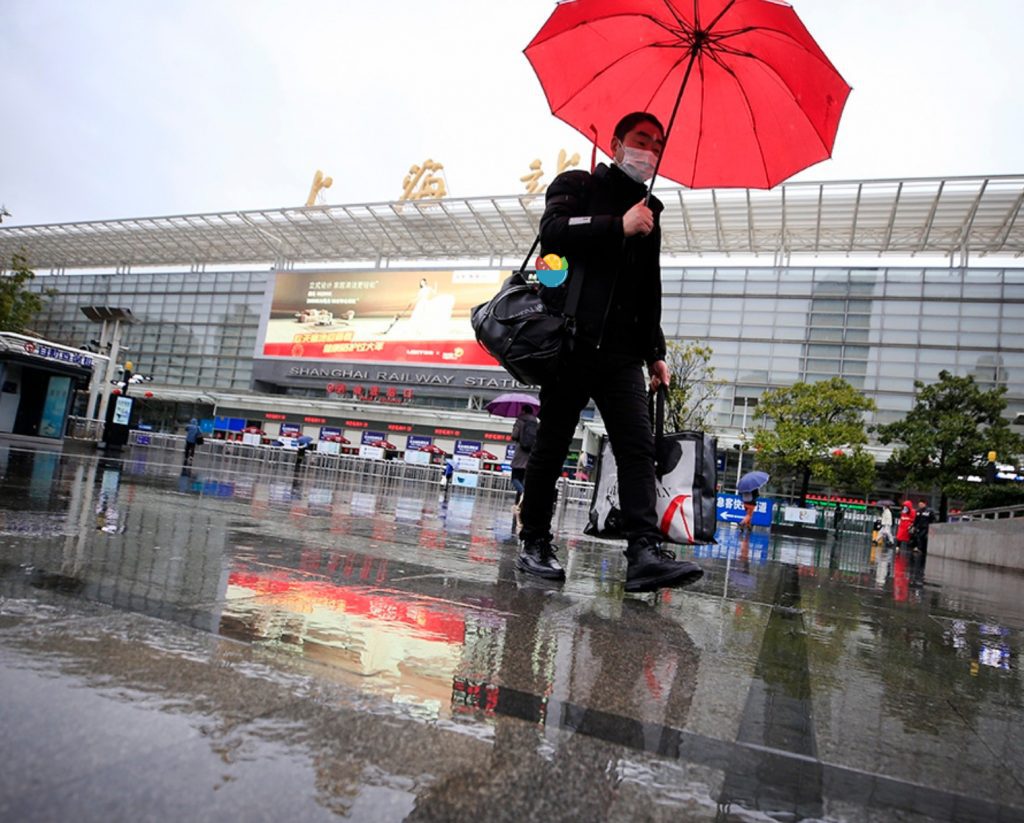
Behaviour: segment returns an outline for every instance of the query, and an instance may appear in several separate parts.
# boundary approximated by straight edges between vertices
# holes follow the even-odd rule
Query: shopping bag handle
[[[648,399],[649,411],[656,444],[660,442],[664,437],[664,431],[665,413],[667,398],[667,388],[663,383],[655,390],[649,391]]]

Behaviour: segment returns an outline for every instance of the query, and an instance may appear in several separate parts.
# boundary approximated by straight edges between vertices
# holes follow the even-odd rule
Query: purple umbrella
[[[485,408],[492,414],[509,418],[517,418],[525,407],[530,407],[536,413],[540,407],[540,403],[537,397],[523,393],[508,393],[499,396],[488,403]]]

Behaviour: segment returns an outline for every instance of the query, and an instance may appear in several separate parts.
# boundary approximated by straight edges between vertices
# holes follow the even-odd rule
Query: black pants
[[[626,536],[631,542],[643,536],[661,540],[656,511],[655,452],[642,362],[636,358],[586,349],[573,352],[558,379],[542,387],[540,394],[540,425],[527,467],[521,513],[523,528],[520,536],[525,540],[550,539],[555,485],[561,473],[581,412],[592,397],[606,425],[617,467],[620,502]]]
[[[185,445],[184,460],[184,465],[191,465],[196,448],[196,443],[190,443],[186,441]]]
[[[518,506],[522,498],[526,474],[526,468],[511,468],[511,484],[515,492],[515,502]]]

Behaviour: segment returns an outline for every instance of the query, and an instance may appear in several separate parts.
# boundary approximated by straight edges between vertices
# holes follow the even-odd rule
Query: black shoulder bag
[[[478,342],[490,354],[521,384],[532,386],[542,385],[557,374],[564,352],[575,331],[575,315],[582,290],[583,270],[578,268],[569,279],[564,307],[560,311],[549,306],[542,300],[534,272],[527,271],[527,266],[540,242],[539,233],[522,265],[506,279],[495,296],[487,302],[474,307],[471,313],[471,323]]]

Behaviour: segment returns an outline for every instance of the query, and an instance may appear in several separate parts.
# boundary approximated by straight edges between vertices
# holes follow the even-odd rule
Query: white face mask
[[[657,162],[657,157],[652,151],[631,147],[623,146],[623,159],[618,165],[626,174],[639,183],[643,183],[652,178]]]

